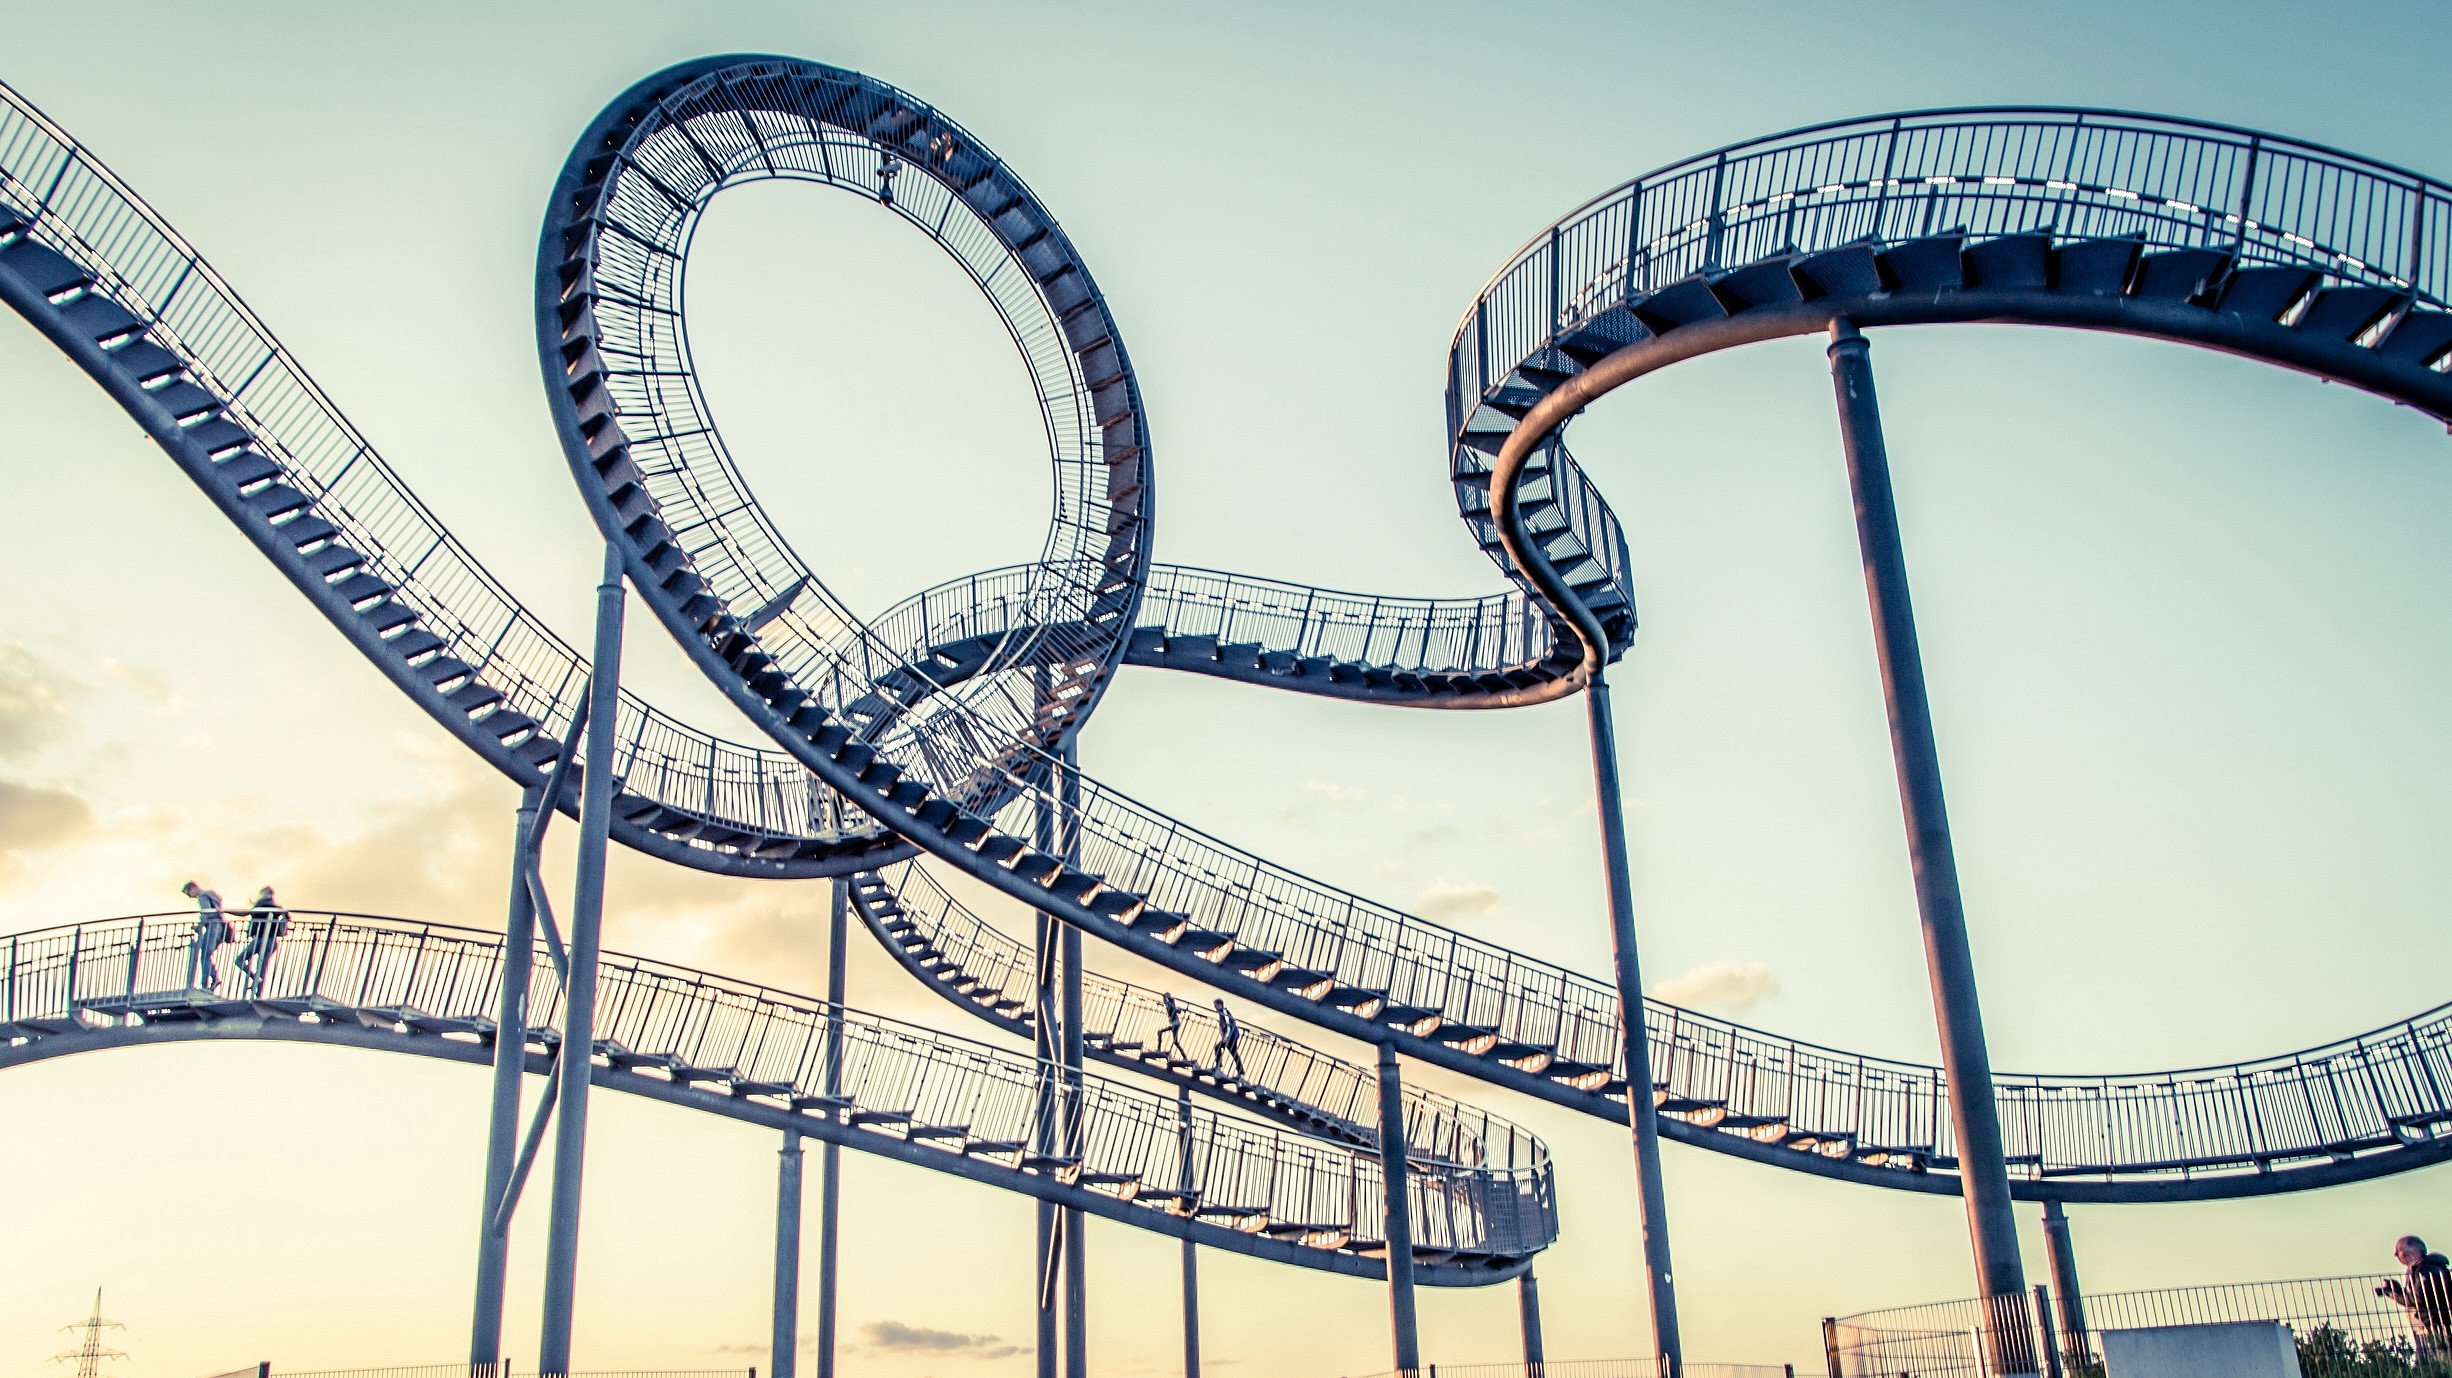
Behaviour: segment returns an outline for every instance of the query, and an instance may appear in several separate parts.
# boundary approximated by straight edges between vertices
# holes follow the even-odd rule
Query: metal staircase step
[[[2051,275],[2054,291],[2074,294],[2114,296],[2124,293],[2133,277],[2143,250],[2142,237],[2087,238],[2057,243],[2053,250]]]
[[[2403,297],[2377,288],[2347,286],[2328,288],[2318,291],[2304,313],[2290,327],[2302,335],[2336,341],[2347,341],[2365,332],[2401,303]]]
[[[2302,298],[2320,278],[2313,269],[2288,266],[2260,266],[2236,269],[2225,279],[2215,304],[2215,309],[2266,321],[2275,320]]]
[[[2433,366],[2452,346],[2452,312],[2413,308],[2406,312],[2374,347],[2377,354],[2395,362],[2419,366]]]

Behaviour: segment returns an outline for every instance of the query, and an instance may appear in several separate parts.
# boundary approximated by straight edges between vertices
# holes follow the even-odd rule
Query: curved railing
[[[1377,1073],[1247,1021],[1241,1021],[1230,1073],[1222,1028],[1210,1007],[1185,997],[1170,1011],[1165,993],[1094,972],[1083,973],[1083,1032],[1092,1054],[1182,1084],[1209,1089],[1344,1141],[1372,1147],[1378,1143]],[[979,1015],[1026,1037],[1032,1032],[1038,964],[1032,947],[1001,929],[956,898],[923,865],[911,863],[857,879],[851,896],[863,919],[914,974]],[[1440,1161],[1477,1165],[1534,1166],[1549,1162],[1547,1146],[1529,1132],[1482,1109],[1409,1083],[1404,1088],[1406,1151]],[[965,979],[957,991],[947,978],[954,973]]]
[[[1186,572],[1151,578],[1145,534],[1146,441],[1105,309],[1061,234],[1004,166],[932,109],[856,74],[775,59],[737,59],[650,79],[565,177],[541,265],[540,340],[581,491],[642,595],[719,687],[792,759],[654,729],[643,705],[619,719],[621,840],[693,865],[759,874],[826,874],[886,864],[921,849],[1035,908],[1244,999],[1592,1114],[1624,1115],[1613,987],[1342,891],[1243,851],[1073,771],[1052,756],[1137,638],[1137,599],[1174,618],[1149,663],[1198,662],[1205,641],[1351,665],[1416,658],[1354,679],[1353,697],[1500,706],[1570,693],[1633,629],[1623,532],[1546,423],[1536,444],[1514,434],[1604,349],[1676,329],[1670,295],[1698,266],[1769,245],[1791,290],[1811,279],[1799,235],[1929,228],[1954,245],[2050,206],[2098,240],[2145,216],[2181,247],[2219,237],[2218,200],[2173,198],[2239,160],[2240,222],[2224,263],[2292,264],[2313,277],[2274,307],[2277,331],[2352,314],[2322,284],[2387,295],[2346,340],[2440,380],[2441,189],[2402,173],[2262,136],[2076,112],[1898,117],[1740,146],[1604,197],[1500,274],[1468,317],[1452,362],[1453,473],[1471,534],[1537,596],[1421,604],[1419,638],[1395,604],[1346,601],[1339,616],[1285,611],[1294,587]],[[694,206],[742,177],[791,173],[883,198],[891,165],[903,218],[969,226],[950,246],[998,302],[1041,386],[1063,475],[1053,556],[1016,577],[1007,608],[907,604],[874,625],[849,616],[777,538],[705,428],[672,291]],[[182,240],[14,95],[0,123],[0,293],[114,393],[231,517],[404,690],[516,779],[552,768],[584,668],[565,647],[529,665],[540,632],[433,522]],[[2446,1156],[2439,1014],[2326,1051],[2181,1077],[1999,1079],[2021,1195],[2081,1198],[2211,1196],[2318,1186]],[[1646,1016],[1671,1134],[1745,1156],[1886,1186],[1954,1190],[1935,1070],[1823,1049],[1658,1004]],[[2114,149],[2166,182],[1920,172],[1974,148],[2033,163],[2038,148]],[[1646,297],[1604,286],[1606,206],[1624,206],[1624,284],[1664,285]],[[928,667],[945,630],[999,645],[940,681]],[[1897,160],[1880,176],[1814,180],[1879,145]],[[1677,210],[1709,165],[1717,191],[1700,222]],[[2186,307],[2238,315],[2200,274]],[[1075,846],[1040,849],[1047,817],[1064,817]],[[1715,278],[1701,288],[1724,316],[1742,287]],[[2393,252],[2378,225],[2406,209],[2412,227]],[[949,596],[991,599],[998,575]],[[1945,134],[1949,123],[2032,134]],[[1907,260],[1869,267],[1880,290]],[[1037,284],[1008,285],[997,253]]]
[[[596,1052],[605,1069],[707,1090],[699,1109],[785,1111],[810,1132],[862,1148],[899,1147],[905,1161],[995,1164],[987,1179],[1047,1194],[1101,1195],[1115,1217],[1181,1234],[1180,1221],[1214,1223],[1202,1240],[1235,1249],[1247,1238],[1294,1247],[1256,1250],[1266,1256],[1350,1271],[1382,1242],[1377,1154],[1292,1133],[1248,1118],[1193,1108],[1187,1125],[1174,1098],[1097,1076],[1072,1085],[1059,1065],[867,1013],[648,959],[610,953],[601,959]],[[144,1037],[165,1027],[270,1019],[277,1036],[310,1038],[320,1025],[372,1026],[466,1046],[491,1038],[503,958],[501,934],[370,916],[299,911],[256,980],[223,954],[209,977],[195,954],[193,913],[148,915],[9,935],[0,990],[0,1066]],[[1495,1280],[1555,1238],[1555,1214],[1547,1163],[1498,1168],[1421,1159],[1408,1168],[1418,1252],[1454,1282]],[[535,961],[528,996],[531,1041],[547,1036],[562,994],[552,961]],[[1041,1133],[1079,1150],[1059,1161],[1032,1155]],[[1049,1115],[1067,1117],[1066,1135],[1055,1139]],[[828,1064],[841,1068],[828,1094]]]
[[[2149,248],[2212,248],[2254,265],[2303,266],[2344,284],[2375,287],[2415,304],[2443,307],[2452,288],[2452,187],[2414,172],[2323,146],[2233,126],[2117,111],[2034,107],[1943,109],[1827,123],[1717,149],[1646,174],[1596,197],[1526,243],[1488,282],[1462,317],[1451,347],[1450,430],[1464,431],[1470,411],[1506,387],[1510,372],[1572,330],[1682,280],[1861,241],[1901,242],[1953,232],[1975,240],[2048,227],[2057,238],[2136,238]]]
[[[1413,598],[1347,592],[1209,569],[1155,563],[1143,593],[1125,663],[1266,681],[1292,690],[1343,695],[1345,683],[1365,683],[1368,697],[1388,702],[1412,702],[1388,683],[1364,679],[1367,671],[1464,678],[1497,674],[1542,661],[1555,644],[1549,624],[1520,589],[1477,597]],[[994,642],[1037,626],[1023,588],[1028,566],[1012,566],[968,576],[915,594],[871,623],[880,641],[898,649],[905,664],[928,668],[931,656],[970,642]],[[971,672],[947,658],[938,676]]]
[[[340,548],[359,558],[350,568],[386,585],[385,604],[414,614],[414,628],[394,634],[376,662],[489,761],[522,783],[536,783],[571,728],[590,672],[584,656],[517,600],[414,494],[207,261],[107,169],[14,91],[0,84],[0,214],[13,214],[21,234],[76,265],[89,311],[108,302],[142,325],[140,340],[174,356],[180,375],[156,390],[195,389],[215,402],[215,417],[175,429],[207,459],[230,464],[240,443],[278,467],[231,484],[227,505],[246,512],[248,498],[279,488],[312,500],[290,523],[315,520],[334,528],[314,553]],[[616,767],[628,796],[742,836],[732,851],[754,850],[763,843],[879,831],[856,809],[822,788],[786,753],[724,739],[683,723],[626,691],[616,732]],[[281,565],[345,629],[361,609],[336,598],[319,566],[302,562],[294,541]],[[476,715],[442,698],[422,670],[446,661],[465,668],[443,687],[481,686],[497,693]]]

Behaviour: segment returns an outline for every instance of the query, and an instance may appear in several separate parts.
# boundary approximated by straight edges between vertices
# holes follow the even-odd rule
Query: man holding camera
[[[2393,1300],[2407,1311],[2418,1363],[2452,1361],[2452,1266],[2442,1254],[2428,1252],[2425,1242],[2417,1236],[2404,1236],[2394,1243],[2394,1256],[2404,1269],[2404,1280],[2390,1281],[2375,1289],[2375,1294]]]

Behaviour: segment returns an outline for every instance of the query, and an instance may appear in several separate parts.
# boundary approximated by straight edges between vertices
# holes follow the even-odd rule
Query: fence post
[[[1838,1344],[1835,1318],[1826,1317],[1821,1321],[1825,1348],[1827,1378],[1844,1378]]]
[[[2050,1307],[2050,1290],[2045,1284],[2037,1284],[2033,1287],[2036,1331],[2041,1346],[2047,1378],[2063,1378],[2062,1360],[2058,1348]]]

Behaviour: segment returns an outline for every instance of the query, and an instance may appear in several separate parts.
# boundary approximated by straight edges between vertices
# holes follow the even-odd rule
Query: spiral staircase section
[[[1002,949],[960,905],[911,904],[917,884],[875,874],[919,854],[1158,965],[1265,1008],[1575,1110],[1623,1120],[1618,1001],[1609,984],[1349,894],[1239,849],[1077,772],[1060,755],[1123,662],[1150,664],[1368,702],[1496,708],[1569,696],[1631,641],[1634,600],[1622,528],[1558,434],[1582,403],[1678,357],[1829,324],[1993,320],[2125,330],[2233,350],[2451,415],[2445,189],[2413,174],[2268,135],[2102,111],[1950,111],[1829,126],[1727,149],[1629,183],[1532,241],[1467,312],[1449,363],[1449,472],[1468,531],[1515,585],[1494,599],[1384,601],[1150,563],[1148,430],[1111,314],[1067,238],[1013,173],[941,113],[869,77],[792,59],[741,56],[684,64],[627,92],[588,130],[557,183],[539,253],[538,340],[557,428],[588,507],[658,619],[774,747],[732,744],[626,698],[616,732],[619,841],[700,869],[761,876],[862,874],[863,913],[907,956],[919,933],[933,984],[1002,1019]],[[182,238],[30,104],[0,89],[0,293],[106,389],[367,657],[481,756],[524,784],[557,767],[589,666],[477,566]],[[867,623],[844,607],[774,529],[722,445],[691,374],[678,297],[691,227],[716,191],[765,176],[825,182],[883,202],[963,262],[1006,322],[1040,395],[1058,481],[1042,560],[932,590]],[[2452,1153],[2452,1013],[2441,1009],[2333,1046],[2225,1067],[2121,1077],[1999,1077],[2017,1195],[2068,1200],[2186,1199],[2279,1192],[2401,1171]],[[1665,1131],[1684,1141],[1802,1171],[1920,1192],[1957,1190],[1939,1070],[1823,1048],[1647,1001]],[[1204,1082],[1202,1090],[1284,1117],[1264,1096]],[[1059,815],[1072,845],[1042,844]]]

